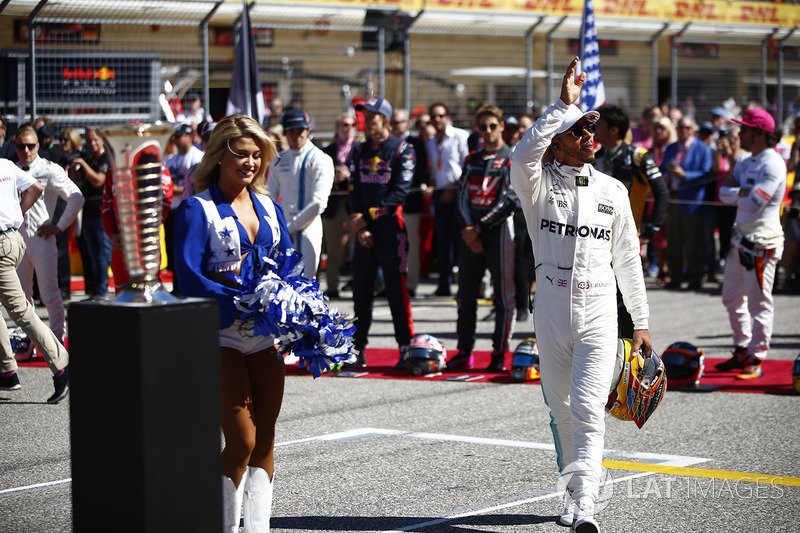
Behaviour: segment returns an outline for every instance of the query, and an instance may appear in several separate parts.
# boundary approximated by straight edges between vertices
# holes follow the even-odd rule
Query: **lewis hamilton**
[[[605,429],[604,416],[614,370],[617,347],[617,317],[616,288],[617,282],[634,323],[633,350],[641,348],[646,357],[650,355],[651,345],[648,328],[649,312],[639,251],[639,240],[626,189],[621,182],[594,169],[593,131],[599,114],[595,111],[584,113],[576,106],[586,74],[576,77],[577,56],[568,67],[562,82],[560,97],[526,133],[513,154],[511,164],[511,182],[520,199],[538,264],[535,327],[539,347],[542,391],[550,413],[559,471],[568,490],[561,522],[582,533],[600,531],[594,516],[594,506],[599,494]]]

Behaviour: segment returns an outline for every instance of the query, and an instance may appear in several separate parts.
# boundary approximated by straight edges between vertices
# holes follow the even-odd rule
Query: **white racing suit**
[[[511,182],[520,199],[538,264],[534,324],[539,347],[542,391],[550,412],[559,470],[565,476],[572,474],[567,484],[575,501],[587,497],[598,499],[605,428],[604,417],[617,351],[617,317],[616,288],[617,282],[636,329],[648,329],[648,308],[639,250],[639,242],[626,188],[621,182],[597,171],[589,164],[574,168],[541,161],[568,107],[559,99],[526,133],[512,156]]]
[[[38,156],[30,165],[27,172],[38,180],[44,188],[44,192],[34,204],[24,215],[24,224],[18,229],[26,244],[26,251],[17,268],[17,273],[24,291],[29,300],[33,303],[33,285],[35,272],[41,300],[46,307],[51,328],[60,342],[64,343],[65,329],[65,308],[58,285],[58,252],[55,235],[43,238],[36,233],[42,226],[52,222],[57,201],[59,197],[67,202],[66,208],[57,224],[61,231],[68,231],[80,212],[85,201],[78,187],[69,178],[61,166]]]
[[[334,166],[332,158],[308,140],[303,147],[297,150],[291,149],[284,151],[272,161],[267,179],[267,189],[270,196],[275,199],[280,199],[280,204],[284,210],[288,230],[295,248],[303,254],[304,274],[309,279],[315,279],[322,247],[323,229],[321,214],[326,209],[334,179]],[[301,188],[300,175],[304,176]]]
[[[775,150],[768,148],[756,156],[744,155],[735,167],[733,173],[739,185],[734,187],[720,187],[720,198],[724,203],[737,205],[737,214],[729,253],[726,260],[722,294],[724,304],[728,311],[735,345],[747,347],[748,355],[754,355],[762,359],[767,355],[773,327],[774,311],[772,291],[778,262],[782,255],[784,240],[783,230],[780,221],[780,207],[786,187],[786,167],[781,157]],[[747,195],[739,197],[740,188],[750,189]]]

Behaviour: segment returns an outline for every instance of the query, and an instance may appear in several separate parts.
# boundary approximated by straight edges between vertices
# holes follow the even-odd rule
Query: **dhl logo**
[[[86,69],[78,67],[79,68],[71,69],[64,67],[62,75],[63,79],[73,79],[82,80],[99,79],[103,81],[111,79],[116,79],[116,73],[114,69],[110,69],[104,66],[98,69],[86,68]]]

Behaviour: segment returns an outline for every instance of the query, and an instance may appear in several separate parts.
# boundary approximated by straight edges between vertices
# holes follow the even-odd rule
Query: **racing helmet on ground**
[[[612,385],[606,407],[606,411],[613,416],[621,420],[633,420],[640,429],[655,410],[662,400],[667,386],[667,379],[664,363],[652,349],[650,357],[644,357],[641,351],[633,352],[633,341],[629,339],[618,339],[617,357]]]
[[[679,341],[672,344],[662,353],[661,358],[665,366],[667,376],[671,387],[674,388],[681,386],[697,386],[704,372],[704,352],[694,345],[688,342],[683,341]]]
[[[512,357],[511,375],[514,382],[521,383],[527,381],[531,381],[540,379],[539,368],[539,358],[538,345],[535,337],[530,337],[523,340],[514,351]]]
[[[416,336],[409,345],[407,354],[406,363],[409,374],[416,377],[441,372],[446,366],[446,349],[438,339],[434,336],[425,334]]]
[[[25,353],[30,349],[31,341],[25,332],[20,328],[15,328],[9,331],[9,338],[13,353]]]

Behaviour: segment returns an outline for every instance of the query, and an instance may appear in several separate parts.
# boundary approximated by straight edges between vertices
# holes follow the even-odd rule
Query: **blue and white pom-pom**
[[[299,366],[307,368],[315,378],[326,372],[339,369],[343,365],[354,361],[353,335],[355,330],[352,320],[328,306],[327,297],[320,291],[317,281],[303,277],[302,254],[291,248],[285,254],[274,249],[270,256],[262,257],[259,275],[249,282],[239,279],[241,286],[241,295],[233,297],[235,304],[245,318],[252,317],[254,335],[274,336],[279,343],[282,355],[290,351],[300,359]]]

